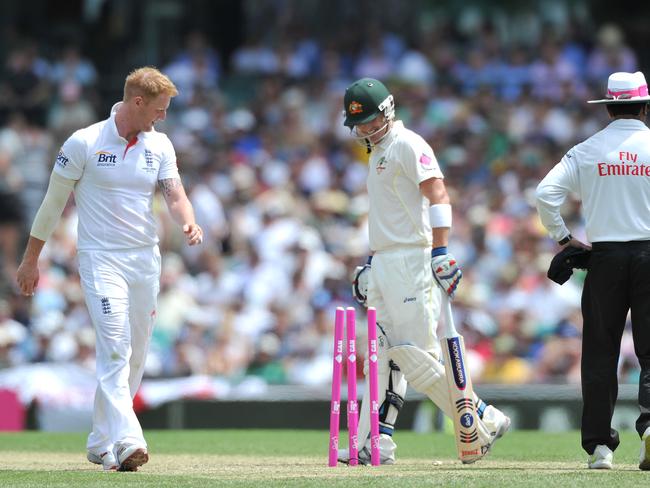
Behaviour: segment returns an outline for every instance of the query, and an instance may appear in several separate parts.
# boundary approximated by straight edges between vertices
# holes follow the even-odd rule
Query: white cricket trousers
[[[134,412],[132,400],[141,382],[147,353],[155,319],[157,301],[160,285],[161,258],[158,246],[132,249],[104,251],[78,251],[80,278],[86,302],[96,333],[96,375],[98,384],[95,395],[92,431],[87,440],[87,449],[97,454],[112,450],[115,444],[133,444],[146,447],[142,429]]]
[[[390,347],[407,344],[414,345],[439,357],[440,348],[437,336],[437,325],[441,309],[441,290],[435,283],[431,267],[431,248],[403,247],[390,250],[376,252],[372,261],[369,283],[368,298],[368,305],[377,308],[377,321],[381,326],[387,338]]]
[[[394,460],[396,445],[392,437],[392,431],[397,413],[394,407],[389,407],[385,404],[386,392],[392,379],[394,391],[403,396],[406,391],[406,381],[401,371],[392,371],[389,362],[389,347],[409,344],[440,357],[440,348],[436,333],[437,324],[441,309],[441,289],[435,284],[431,267],[431,249],[422,247],[403,247],[390,250],[376,252],[373,257],[371,266],[368,293],[368,305],[376,308],[378,329],[378,365],[379,403],[383,409],[380,415],[380,430],[383,434],[380,439],[381,458]],[[360,412],[359,431],[360,448],[368,443],[370,428],[369,413],[369,384],[367,381]],[[368,371],[364,368],[364,375]]]

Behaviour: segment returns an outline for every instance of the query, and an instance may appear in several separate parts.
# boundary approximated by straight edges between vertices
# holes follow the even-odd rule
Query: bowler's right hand
[[[21,293],[26,296],[33,296],[39,281],[40,276],[37,262],[34,263],[22,261],[16,273],[16,280]]]

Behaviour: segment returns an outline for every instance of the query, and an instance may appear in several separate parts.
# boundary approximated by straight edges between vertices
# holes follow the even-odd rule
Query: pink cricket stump
[[[347,359],[347,384],[348,388],[347,411],[347,421],[349,437],[349,465],[354,466],[358,465],[358,413],[357,390],[356,365],[356,324],[355,309],[349,306],[346,310]]]
[[[334,468],[337,464],[338,458],[339,425],[342,373],[343,347],[344,309],[337,306],[335,318],[332,383],[331,407],[330,416],[330,431],[329,454],[329,466]]]
[[[373,307],[369,307],[367,312],[368,326],[368,347],[369,373],[368,377],[370,397],[371,451],[371,463],[374,467],[380,465],[380,455],[379,444],[380,440],[379,427],[378,377],[378,345],[377,336],[376,309]]]

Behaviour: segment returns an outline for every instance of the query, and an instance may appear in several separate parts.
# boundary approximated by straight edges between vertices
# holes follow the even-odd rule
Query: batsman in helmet
[[[395,100],[382,81],[365,77],[350,84],[344,95],[344,124],[369,153],[367,185],[369,201],[369,239],[371,251],[366,264],[356,269],[352,292],[361,304],[377,308],[379,345],[380,439],[381,464],[394,464],[396,445],[392,437],[396,419],[403,404],[408,382],[413,388],[429,397],[447,416],[451,416],[450,399],[436,331],[441,311],[442,292],[452,297],[462,277],[461,269],[447,247],[452,220],[452,209],[442,173],[432,149],[424,139],[395,119]],[[475,397],[480,424],[478,430],[482,445],[482,455],[488,452],[494,441],[509,429],[510,419],[493,406]],[[366,385],[359,423],[359,462],[368,463],[370,458],[368,388]],[[349,451],[341,448],[338,461],[349,462]]]

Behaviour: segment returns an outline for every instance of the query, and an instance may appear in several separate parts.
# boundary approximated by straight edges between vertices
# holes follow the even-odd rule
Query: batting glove
[[[352,284],[352,294],[356,301],[365,307],[367,307],[367,298],[368,290],[369,274],[371,267],[372,256],[369,256],[366,264],[362,266],[357,266],[354,272]]]
[[[455,259],[452,255],[447,252],[447,246],[432,249],[431,254],[432,255],[431,264],[433,275],[440,287],[446,292],[449,297],[453,297],[457,287],[462,277],[462,272]]]

